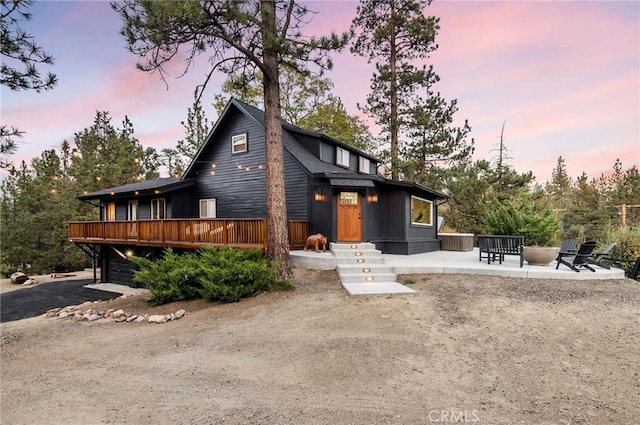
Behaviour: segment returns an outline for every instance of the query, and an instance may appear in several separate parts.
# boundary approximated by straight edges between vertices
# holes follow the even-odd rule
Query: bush
[[[150,302],[157,305],[177,301],[203,297],[209,301],[235,302],[275,287],[292,288],[292,283],[278,280],[276,267],[269,265],[266,256],[260,251],[238,250],[226,247],[220,249],[208,248],[195,252],[178,255],[168,248],[162,258],[155,261],[137,257],[131,259],[141,269],[134,274],[134,282],[145,284],[152,294]]]
[[[510,200],[505,200],[500,203],[494,201],[491,208],[486,211],[486,222],[489,229],[493,234],[500,235],[523,235],[525,239],[525,245],[534,246],[544,246],[548,245],[552,242],[559,227],[559,221],[554,218],[553,210],[545,210],[541,208],[527,195],[523,195],[520,199],[514,201]]]
[[[179,255],[170,249],[166,249],[163,257],[155,261],[140,257],[131,257],[131,259],[140,269],[134,272],[133,281],[145,285],[153,295],[148,301],[154,305],[158,305],[170,302],[193,299],[201,297],[199,292],[200,284],[197,279],[198,272],[201,266],[196,254],[190,253]]]
[[[604,233],[606,238],[603,242],[603,245],[616,241],[616,245],[610,253],[609,258],[610,258],[609,262],[625,264],[625,266],[632,265],[640,255],[640,228],[622,227],[609,227]]]

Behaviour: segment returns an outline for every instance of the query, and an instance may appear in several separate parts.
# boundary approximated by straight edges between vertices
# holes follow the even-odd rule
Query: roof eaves
[[[220,114],[218,119],[208,134],[187,168],[181,176],[182,179],[186,178],[194,167],[201,153],[212,139],[214,135],[225,120],[230,108],[233,106],[260,126],[264,128],[264,125],[248,108],[254,108],[249,105],[234,98],[230,98]]]
[[[109,188],[94,192],[77,196],[77,200],[91,200],[107,198],[113,199],[135,195],[143,195],[152,194],[156,191],[161,191],[161,193],[167,193],[187,187],[191,186],[195,183],[195,179],[181,179],[172,181],[160,182],[156,185],[147,185],[155,180],[125,185],[119,187]],[[160,180],[164,179],[156,179]]]

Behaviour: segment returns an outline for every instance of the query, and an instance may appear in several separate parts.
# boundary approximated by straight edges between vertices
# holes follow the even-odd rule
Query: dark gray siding
[[[319,141],[319,158],[323,161],[333,164],[337,163],[336,162],[336,147]]]
[[[288,220],[309,220],[309,207],[311,196],[309,190],[309,175],[287,150],[284,154],[285,176],[286,198]]]
[[[322,233],[331,241],[335,241],[337,236],[335,227],[336,219],[336,209],[335,196],[337,192],[329,186],[327,180],[310,179],[310,193],[309,198],[311,199],[310,214],[310,228],[309,230],[310,234]],[[313,199],[316,192],[323,196],[323,200],[317,201]]]
[[[364,196],[362,212],[364,223],[364,229],[363,240],[366,241],[375,240],[380,238],[382,233],[381,218],[382,216],[381,197],[377,189],[369,189]],[[376,195],[378,196],[378,202],[371,202],[371,196]]]
[[[387,190],[383,191],[380,197],[383,212],[381,218],[381,225],[382,231],[380,237],[384,239],[393,240],[404,240],[406,236],[407,219],[406,204],[406,192],[399,190]]]
[[[139,200],[138,207],[138,219],[141,220],[149,220],[151,217],[151,202],[150,198],[144,198]]]
[[[305,148],[311,152],[317,157],[322,159],[322,146],[327,144],[322,143],[315,137],[313,137],[292,131],[288,133],[301,143]]]
[[[201,152],[194,170],[197,179],[190,204],[191,211],[197,212],[200,199],[216,198],[217,208],[217,217],[222,218],[261,218],[266,217],[266,172],[264,131],[255,121],[235,110],[230,110],[226,122],[214,136],[214,140],[209,141],[205,151]],[[231,154],[231,136],[246,133],[248,142],[248,153]]]
[[[195,218],[199,216],[199,210],[198,205],[193,203],[191,199],[191,194],[189,189],[183,189],[171,193],[171,216],[174,218]]]
[[[121,202],[116,202],[116,221],[122,221],[127,220],[127,202],[123,202],[119,201]]]
[[[381,223],[382,231],[379,238],[374,240],[376,247],[386,253],[408,255],[439,250],[440,244],[437,238],[435,226],[419,226],[411,225],[411,213],[410,204],[411,194],[407,191],[397,189],[391,190],[387,189],[381,194],[383,211]]]

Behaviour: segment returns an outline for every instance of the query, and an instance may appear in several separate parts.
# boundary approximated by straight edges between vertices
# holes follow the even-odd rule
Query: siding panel
[[[207,149],[202,152],[194,169],[197,180],[193,190],[189,206],[191,213],[197,215],[199,199],[217,198],[217,217],[222,218],[261,218],[266,217],[266,186],[265,139],[263,129],[254,121],[239,112],[230,110],[226,124],[219,129],[214,140],[209,141]],[[231,136],[246,133],[248,142],[248,149],[247,153],[231,154]]]

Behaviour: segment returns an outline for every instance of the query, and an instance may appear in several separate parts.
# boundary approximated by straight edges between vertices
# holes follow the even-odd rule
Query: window
[[[359,194],[356,192],[341,192],[340,195],[340,204],[343,205],[358,205],[359,201]]]
[[[366,158],[360,157],[359,160],[359,171],[362,173],[370,174],[370,160]]]
[[[339,147],[337,147],[336,150],[336,164],[342,166],[349,167],[349,152],[346,150]]]
[[[232,154],[247,152],[248,148],[247,139],[247,134],[245,133],[246,134],[241,134],[232,136]]]
[[[165,202],[165,198],[161,198],[157,199],[153,199],[151,202],[151,219],[156,220],[161,220],[165,218],[166,209]]]
[[[130,221],[136,221],[138,218],[138,201],[136,200],[132,200],[134,201],[129,201],[128,205],[128,209],[127,218]]]
[[[411,196],[411,225],[432,226],[432,217],[433,205],[431,201],[414,196]]]
[[[200,199],[200,218],[216,218],[216,199]]]
[[[116,210],[115,203],[106,203],[104,206],[104,217],[105,221],[115,221],[116,219]]]

